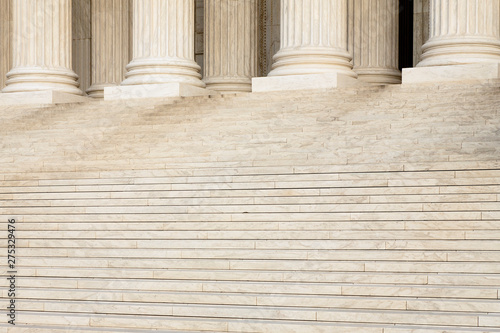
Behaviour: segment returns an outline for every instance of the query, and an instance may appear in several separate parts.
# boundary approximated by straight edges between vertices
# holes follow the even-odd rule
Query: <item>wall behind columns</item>
[[[0,0],[0,90],[5,87],[6,75],[12,66],[11,42],[12,32],[11,26],[12,22],[12,13],[10,4],[11,0]]]
[[[91,83],[91,0],[72,0],[72,31],[73,37],[72,49],[73,69],[79,77],[80,89],[84,92],[90,87]]]

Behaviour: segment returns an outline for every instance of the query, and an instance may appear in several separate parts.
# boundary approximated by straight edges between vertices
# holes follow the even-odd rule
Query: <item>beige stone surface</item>
[[[284,92],[129,101],[90,101],[68,105],[32,106],[5,106],[0,115],[1,129],[0,222],[16,216],[19,254],[19,331],[45,332],[101,332],[122,331],[137,333],[153,329],[160,331],[213,332],[413,332],[498,332],[499,252],[499,168],[497,147],[499,84],[498,80],[465,83],[342,88]],[[7,279],[0,280],[1,296],[7,300]],[[0,330],[9,327],[0,322]]]

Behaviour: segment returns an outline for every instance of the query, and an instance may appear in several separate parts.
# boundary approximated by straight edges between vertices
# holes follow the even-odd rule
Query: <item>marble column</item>
[[[349,3],[354,6],[353,31],[353,60],[354,70],[358,75],[359,80],[376,84],[395,84],[401,82],[401,73],[398,68],[398,45],[399,5],[399,1],[395,0],[355,0]]]
[[[72,0],[72,28],[73,26],[72,38],[73,42],[72,47],[72,68],[79,77],[80,90],[84,91],[90,87],[91,83],[91,42],[92,38],[91,19],[91,1],[87,0]]]
[[[274,57],[273,69],[267,76],[278,76],[308,74],[338,73],[352,77],[356,77],[356,73],[352,70],[351,57],[347,50],[347,0],[281,0],[281,48]]]
[[[6,87],[2,92],[25,92],[45,90],[49,90],[81,95],[82,91],[78,87],[78,77],[71,68],[72,63],[71,10],[71,0],[12,0],[13,10],[13,67],[7,75]]]
[[[258,0],[205,0],[204,4],[205,12],[205,48],[204,81],[208,89],[214,90],[225,93],[246,92],[251,92],[251,78],[258,76],[258,17]]]
[[[12,62],[11,59],[11,10],[10,6],[11,0],[0,0],[0,66],[0,90],[5,87],[6,75],[10,68]]]
[[[194,0],[133,0],[133,59],[127,66],[126,78],[121,85],[161,84],[166,83],[182,83],[193,86],[204,88],[205,84],[201,80],[200,67],[194,60]]]
[[[418,67],[463,64],[486,63],[500,63],[500,16],[499,12],[500,2],[496,0],[430,0],[429,40],[422,47],[422,59]]]
[[[93,0],[92,5],[92,84],[87,91],[88,95],[95,98],[104,98],[104,87],[119,85],[124,79],[126,65],[130,62],[129,49],[129,29],[130,25],[129,14],[129,0]]]

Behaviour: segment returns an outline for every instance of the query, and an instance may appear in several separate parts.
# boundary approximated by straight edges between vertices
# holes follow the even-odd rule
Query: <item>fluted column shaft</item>
[[[126,79],[121,84],[126,85],[147,84],[158,83],[184,83],[199,87],[206,86],[201,80],[200,68],[194,60],[194,0],[133,0],[133,59],[127,67]]]
[[[353,31],[354,37],[353,60],[354,70],[358,75],[358,79],[367,82],[379,84],[401,83],[401,73],[398,68],[398,50],[399,0],[355,0],[350,3],[354,5],[354,14]]]
[[[96,98],[104,98],[104,87],[118,85],[124,80],[126,69],[125,69],[130,60],[129,53],[129,29],[130,25],[129,18],[129,0],[93,0],[92,6],[92,86],[86,91],[90,96]]]
[[[356,73],[352,71],[351,57],[347,51],[347,0],[281,0],[281,48],[274,57],[273,69],[268,76],[307,74],[340,73],[356,77]]]
[[[431,66],[480,63],[487,62],[500,62],[500,16],[499,11],[500,4],[498,0],[430,0],[430,18],[429,39],[422,47],[422,60],[417,66]]]
[[[258,29],[258,0],[205,0],[204,4],[205,14],[205,49],[204,80],[208,89],[224,92],[251,92],[251,78],[257,76],[258,70],[258,41],[257,37]]]
[[[44,90],[51,90],[80,95],[82,94],[77,82],[78,77],[71,68],[72,61],[71,16],[71,0],[13,0],[13,68],[7,75],[6,87],[2,92],[22,92]]]
[[[0,65],[0,90],[5,87],[6,75],[10,69],[11,63],[11,45],[10,38],[11,34],[10,19],[11,21],[10,12],[10,0],[0,0]]]

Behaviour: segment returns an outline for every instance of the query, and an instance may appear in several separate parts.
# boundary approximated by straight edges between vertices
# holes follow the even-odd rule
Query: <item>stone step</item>
[[[24,257],[46,257],[95,258],[135,258],[182,259],[256,259],[307,260],[368,261],[380,261],[384,260],[397,261],[473,262],[498,262],[500,253],[496,251],[459,251],[401,250],[373,250],[367,251],[345,249],[333,251],[323,250],[262,250],[233,249],[229,250],[223,249],[200,250],[192,249],[179,249],[175,250],[165,249],[103,249],[87,248],[83,249],[65,248],[23,248],[22,252]]]
[[[108,185],[106,181],[102,184],[68,185],[37,185],[41,181],[37,180],[29,181],[15,181],[19,186],[0,186],[0,191],[5,194],[39,192],[90,192],[103,191],[107,192],[140,191],[210,191],[233,190],[255,190],[288,189],[292,190],[301,189],[321,189],[352,188],[357,189],[358,194],[363,194],[366,188],[392,188],[405,187],[398,194],[404,194],[406,188],[425,187],[447,187],[486,186],[493,190],[500,185],[500,178],[495,177],[487,178],[413,179],[385,179],[333,180],[283,181],[275,180],[271,177],[266,180],[257,179],[253,182],[239,182],[237,178],[233,181],[229,176],[227,182],[221,182],[224,177],[220,177],[220,182],[194,182],[164,183],[153,180],[149,183],[136,183],[131,179],[119,180]],[[382,190],[378,189],[374,191],[386,191],[385,194],[393,189]],[[328,194],[327,190],[319,193]],[[465,191],[470,189],[465,187]]]
[[[336,187],[325,188],[321,187],[313,188],[291,188],[281,189],[272,187],[259,189],[233,189],[217,188],[202,190],[172,190],[171,186],[150,184],[107,185],[85,186],[44,186],[0,187],[0,194],[4,200],[43,199],[51,199],[55,200],[88,198],[123,199],[130,198],[156,200],[160,199],[167,200],[189,200],[188,198],[195,200],[202,200],[202,198],[254,198],[255,202],[259,200],[271,200],[276,197],[293,198],[315,198],[350,197],[362,198],[363,202],[368,199],[380,199],[387,196],[399,198],[411,198],[415,197],[424,198],[428,196],[436,197],[446,195],[475,195],[480,194],[498,196],[500,185],[473,185],[471,179],[471,185],[445,185],[390,187],[386,186],[380,187],[361,187],[355,186],[350,188]],[[357,183],[352,181],[353,186]],[[265,183],[271,185],[271,182]]]
[[[177,175],[168,175],[176,171],[160,170],[155,172],[147,177],[140,177],[146,175],[147,171],[125,172],[113,172],[99,173],[95,172],[83,173],[76,173],[66,172],[67,176],[65,179],[49,179],[57,174],[44,173],[40,174],[30,173],[24,174],[30,179],[15,179],[10,175],[4,175],[5,180],[0,181],[0,186],[4,187],[13,186],[42,186],[65,185],[87,185],[110,184],[137,184],[168,183],[172,184],[183,183],[212,183],[235,182],[250,182],[273,181],[279,182],[302,181],[342,181],[355,180],[360,181],[365,180],[424,181],[437,180],[450,182],[454,179],[463,181],[490,180],[500,178],[500,170],[449,171],[393,172],[374,172],[368,173],[364,172],[348,173],[275,173],[271,167],[268,174],[242,175],[229,173],[225,175],[219,174],[199,176],[183,174],[181,169]]]
[[[485,221],[498,219],[500,215],[499,211],[465,211],[461,212],[449,211],[419,211],[411,212],[403,211],[381,212],[319,212],[315,213],[309,212],[297,213],[299,212],[283,213],[275,212],[245,213],[245,211],[230,213],[173,213],[169,211],[153,213],[144,213],[141,209],[128,213],[124,213],[118,209],[114,210],[92,209],[83,207],[72,210],[69,206],[66,210],[58,207],[50,208],[33,208],[14,209],[3,208],[0,216],[5,217],[5,221],[9,218],[16,217],[19,222],[66,222],[70,221],[85,222],[112,222],[116,221],[155,222],[230,222],[236,223],[245,222],[265,222],[269,221],[282,222],[296,222],[307,221],[322,222],[345,221],[420,221],[424,220],[455,221]]]
[[[202,174],[197,170],[190,170],[189,168],[169,169],[131,170],[72,172],[62,172],[58,173],[46,172],[4,173],[0,179],[6,181],[37,180],[56,183],[60,182],[105,179],[111,180],[117,179],[147,179],[151,178],[188,179],[216,179],[221,176],[236,178],[250,179],[254,176],[259,177],[270,177],[275,176],[288,177],[292,176],[303,177],[337,177],[342,180],[357,179],[392,179],[425,178],[491,178],[500,176],[500,172],[497,168],[481,170],[466,166],[468,170],[430,171],[403,171],[388,164],[384,166],[379,166],[387,169],[376,168],[377,165],[371,164],[364,165],[367,169],[363,171],[352,170],[342,172],[329,164],[315,166],[324,170],[310,173],[304,171],[300,172],[291,167],[247,168],[213,168]],[[372,171],[368,172],[369,167]]]
[[[456,230],[427,230],[423,231],[415,230],[372,230],[368,231],[362,230],[327,230],[309,231],[305,234],[303,230],[292,231],[282,230],[227,230],[221,231],[209,230],[205,231],[169,230],[142,230],[141,232],[124,230],[101,230],[97,231],[77,230],[54,230],[41,228],[30,231],[22,229],[17,231],[19,239],[27,240],[43,238],[48,240],[53,239],[123,239],[142,240],[146,239],[173,240],[185,239],[190,240],[202,239],[225,240],[246,240],[250,239],[283,240],[368,240],[376,239],[381,240],[466,240],[500,240],[500,231],[492,230],[472,230],[468,231]]]
[[[359,261],[317,260],[278,260],[227,259],[211,259],[207,260],[195,258],[169,259],[163,258],[159,259],[133,258],[122,259],[118,258],[77,258],[47,257],[43,258],[37,257],[22,257],[22,265],[26,267],[75,267],[118,268],[182,269],[241,270],[289,271],[294,270],[307,271],[366,272],[389,272],[412,273],[430,273],[434,272],[457,273],[499,273],[500,269],[499,264],[500,256],[498,253],[496,262],[452,262],[418,261],[409,262],[393,261],[371,261],[365,260]]]
[[[495,135],[494,127],[487,131],[483,126],[472,128],[466,133],[460,133],[455,129],[448,129],[451,134],[433,133],[438,130],[431,131],[428,126],[423,126],[427,135],[432,134],[433,140],[419,139],[418,133],[400,133],[396,131],[387,131],[385,135],[378,134],[376,130],[372,133],[359,134],[352,130],[348,133],[331,133],[335,129],[329,128],[315,132],[306,132],[300,135],[294,134],[298,130],[290,128],[290,134],[286,132],[261,134],[257,132],[241,133],[213,133],[200,131],[206,138],[203,144],[199,145],[199,139],[182,133],[176,136],[172,134],[168,137],[161,135],[163,131],[144,128],[143,132],[148,134],[132,133],[122,133],[112,136],[106,137],[106,142],[96,144],[104,139],[103,133],[88,131],[83,137],[71,142],[63,141],[58,137],[66,136],[67,132],[57,133],[39,133],[40,139],[33,135],[17,138],[13,136],[7,139],[4,145],[6,153],[15,153],[22,149],[24,153],[39,151],[50,151],[58,155],[70,154],[74,147],[93,151],[93,155],[97,158],[111,154],[135,152],[145,155],[167,155],[173,157],[187,156],[187,150],[202,154],[214,154],[226,152],[234,153],[240,150],[268,152],[275,153],[285,149],[289,152],[301,152],[307,146],[310,152],[333,151],[345,153],[349,153],[351,148],[366,153],[388,152],[396,149],[416,154],[431,149],[434,154],[462,151],[468,153],[484,150],[495,150],[498,146],[498,139]],[[208,145],[209,140],[220,140],[216,144]],[[168,149],[159,145],[169,142]],[[87,141],[92,136],[97,142]],[[148,150],[144,148],[144,144],[149,144]]]
[[[114,139],[105,143],[104,147],[119,143],[128,145],[117,148],[136,147],[147,141],[159,143],[168,142],[175,147],[185,147],[191,142],[195,143],[197,136],[191,131],[195,130],[206,138],[201,142],[204,147],[214,151],[225,147],[232,148],[236,145],[247,148],[265,143],[269,148],[292,147],[300,142],[321,147],[323,142],[328,146],[342,147],[367,145],[376,147],[385,142],[395,142],[397,146],[430,145],[439,147],[439,141],[427,139],[422,136],[432,134],[432,138],[442,138],[447,140],[440,144],[444,147],[465,141],[473,141],[482,136],[482,144],[486,145],[485,138],[495,139],[495,128],[499,121],[463,118],[448,119],[440,122],[434,116],[427,120],[407,119],[392,119],[392,126],[387,125],[388,119],[384,119],[356,125],[350,124],[350,121],[339,121],[319,122],[315,119],[302,119],[302,125],[295,125],[298,119],[283,121],[270,125],[270,120],[234,122],[234,121],[202,123],[198,124],[188,123],[181,125],[172,125],[164,120],[165,125],[147,125],[142,122],[124,127],[101,127],[97,124],[90,124],[88,128],[70,130],[70,125],[59,129],[51,127],[46,129],[23,130],[23,136],[14,133],[6,139],[6,148],[26,147],[26,143],[32,143],[34,148],[41,145],[69,147],[71,144],[92,147],[94,143],[84,140],[91,137],[101,142],[105,137]],[[60,137],[69,133],[75,136],[74,141],[65,141]],[[224,141],[209,144],[208,138],[224,138]],[[245,139],[250,139],[247,146],[243,145]],[[153,147],[155,151],[165,151],[158,147]],[[352,142],[358,136],[360,141]],[[478,124],[479,120],[488,124]],[[405,140],[397,142],[398,137]],[[199,144],[190,148],[199,148]],[[332,138],[339,138],[333,143]],[[314,142],[314,138],[322,139]]]
[[[138,269],[78,268],[54,268],[46,267],[30,268],[22,268],[21,276],[31,276],[35,274],[39,278],[48,277],[69,279],[73,278],[94,280],[99,278],[110,279],[142,279],[179,280],[191,283],[208,279],[214,283],[230,283],[231,292],[239,292],[244,289],[254,293],[259,288],[265,288],[261,283],[278,283],[264,290],[273,290],[277,293],[300,293],[298,289],[304,291],[303,287],[291,287],[287,284],[305,284],[317,283],[336,286],[337,290],[342,287],[354,287],[350,292],[357,288],[360,289],[354,295],[362,295],[366,287],[371,286],[373,292],[377,286],[386,286],[370,296],[398,296],[412,297],[477,298],[494,299],[498,298],[499,274],[442,273],[402,273],[394,272],[390,273],[376,272],[323,272],[319,274],[314,271],[283,271],[195,270],[170,269],[166,270]],[[256,290],[254,286],[249,289],[244,286],[250,282],[256,283],[260,286]],[[182,290],[178,286],[168,290],[177,291]]]
[[[70,312],[92,312],[116,314],[140,313],[135,307],[154,308],[159,305],[166,307],[177,304],[222,305],[258,306],[265,307],[309,308],[385,310],[431,311],[435,313],[446,312],[466,312],[489,314],[500,314],[500,307],[497,300],[483,300],[457,299],[451,300],[431,298],[383,297],[308,295],[279,295],[273,294],[202,292],[191,291],[185,292],[167,292],[156,289],[150,284],[141,283],[141,292],[125,289],[115,289],[110,285],[103,285],[106,291],[99,293],[98,289],[81,288],[77,290],[55,289],[56,293],[49,294],[49,290],[30,287],[23,287],[23,299],[20,303],[24,311],[38,311],[43,303],[43,308],[52,311],[73,310]],[[147,312],[144,314],[157,314],[151,312]],[[161,289],[161,283],[157,283]]]
[[[72,172],[128,172],[138,170],[164,169],[183,174],[202,175],[235,173],[242,174],[267,174],[271,172],[292,173],[302,173],[355,172],[394,171],[452,170],[500,169],[498,161],[485,161],[409,162],[378,163],[344,164],[332,164],[332,160],[311,160],[306,163],[302,161],[283,160],[278,163],[273,163],[241,162],[194,163],[190,162],[180,163],[167,163],[163,160],[146,161],[142,159],[128,159],[119,163],[110,160],[105,164],[95,162],[91,164],[80,162],[74,162],[70,165],[60,165],[62,163],[50,162],[23,164],[23,172],[43,172],[47,173]],[[5,174],[20,173],[20,164],[7,162],[2,165]]]
[[[139,332],[151,331],[266,332],[368,332],[387,333],[500,332],[499,286],[500,236],[498,225],[500,188],[498,81],[482,84],[412,87],[372,87],[283,94],[254,94],[148,101],[143,103],[97,102],[35,109],[12,108],[0,115],[2,143],[0,186],[0,224],[15,216],[18,258],[19,320],[34,331],[61,332],[72,330]],[[8,283],[5,278],[0,284],[4,290]]]
[[[474,327],[466,327],[441,326],[434,328],[430,328],[425,326],[409,325],[378,325],[372,324],[364,326],[357,324],[330,323],[318,322],[313,325],[308,322],[296,321],[292,322],[278,321],[252,320],[224,320],[225,326],[220,326],[217,332],[240,333],[253,333],[257,330],[263,333],[273,333],[279,330],[287,330],[288,332],[305,333],[329,333],[333,331],[341,333],[413,333],[417,332],[422,333],[462,333],[466,332],[485,333],[499,332],[499,330],[490,328],[485,329]],[[18,325],[13,329],[11,325],[4,324],[0,324],[0,327],[5,328],[7,333],[32,333],[34,328],[37,333],[67,332],[66,326],[57,327],[53,326],[49,329],[43,326],[30,325],[30,328],[23,327]],[[71,331],[73,333],[98,332],[103,333],[120,332],[137,333],[150,332],[150,329],[134,329],[130,328],[124,329],[97,327],[77,328],[73,325]],[[166,330],[161,327],[161,332],[169,333],[175,332],[199,333],[208,331],[188,330],[177,327],[175,330]],[[220,330],[225,327],[229,330]],[[199,318],[196,322],[200,322]]]
[[[200,232],[207,231],[232,231],[240,233],[245,231],[260,232],[265,230],[270,232],[281,231],[324,231],[328,232],[339,231],[400,231],[404,230],[429,232],[442,230],[459,231],[463,232],[497,230],[499,224],[494,220],[489,221],[465,220],[456,220],[442,221],[438,220],[428,221],[346,221],[318,222],[310,221],[288,222],[265,221],[261,222],[240,222],[236,224],[230,221],[222,222],[164,222],[160,221],[150,222],[146,225],[142,222],[124,221],[116,221],[106,222],[94,220],[77,221],[73,219],[68,221],[46,221],[42,224],[36,221],[28,222],[23,222],[23,231],[80,231],[95,232],[97,236],[102,231],[143,231],[147,232],[154,231],[196,231]]]
[[[52,185],[115,184],[132,183],[138,184],[151,183],[176,183],[237,182],[274,181],[321,181],[344,180],[405,180],[436,179],[459,179],[496,178],[500,176],[500,170],[447,171],[395,172],[386,172],[318,173],[279,173],[270,168],[268,174],[255,174],[251,175],[239,174],[232,174],[228,169],[228,174],[200,175],[186,174],[182,175],[182,170],[177,171],[159,170],[127,172],[91,172],[85,173],[67,172],[62,174],[40,173],[27,173],[23,175],[29,179],[14,179],[14,175],[5,175],[5,179],[0,184],[1,186],[24,185],[31,183],[35,185],[47,186]],[[63,174],[67,178],[62,178]]]
[[[386,165],[386,169],[394,169],[390,173],[381,169],[376,172],[342,172],[337,166],[327,165],[318,166],[274,167],[261,168],[255,167],[223,168],[215,168],[203,170],[177,169],[149,170],[121,170],[100,172],[96,171],[78,172],[74,171],[55,173],[56,172],[23,173],[19,174],[5,173],[1,175],[0,183],[2,187],[9,184],[19,185],[32,183],[37,185],[42,184],[46,185],[61,184],[80,184],[86,182],[123,182],[127,181],[139,182],[139,178],[145,181],[157,179],[167,179],[172,182],[192,182],[196,180],[213,181],[233,180],[237,179],[249,181],[256,179],[260,180],[278,177],[297,177],[294,179],[307,178],[317,175],[320,179],[357,180],[365,180],[414,179],[437,178],[435,179],[496,178],[499,174],[498,169],[489,170],[449,171],[414,171],[400,172],[398,165]],[[359,168],[363,167],[376,169],[374,165],[351,165]],[[472,169],[472,164],[468,165],[464,162],[464,166]]]
[[[161,205],[161,199],[156,205],[98,206],[92,206],[88,205],[79,207],[56,206],[34,207],[28,207],[18,206],[14,209],[10,208],[0,208],[0,214],[8,214],[14,212],[19,215],[42,214],[67,214],[71,213],[80,214],[141,214],[233,214],[238,214],[283,213],[298,214],[349,213],[370,212],[381,215],[385,213],[400,212],[407,214],[426,212],[436,212],[441,213],[450,212],[456,214],[464,212],[464,216],[483,211],[500,211],[500,206],[499,202],[472,203],[405,203],[349,204],[312,204],[302,205],[298,204],[284,205],[259,205],[255,204],[239,205],[199,205],[179,206],[175,205],[169,206]]]
[[[348,296],[349,285],[332,281],[327,284],[325,282],[317,283],[236,282],[236,281],[218,282],[198,280],[153,280],[131,279],[73,278],[23,278],[18,285],[22,290],[20,297],[24,299],[62,299],[85,300],[125,300],[132,301],[131,297],[144,297],[134,301],[147,302],[156,302],[158,296],[172,303],[196,303],[254,304],[268,305],[361,308],[377,308],[384,309],[387,305],[378,304],[376,300],[383,301],[395,301],[399,308],[421,310],[427,307],[435,306],[435,311],[448,311],[499,312],[497,301],[492,296],[494,288],[463,286],[402,285],[401,275],[397,281],[400,285],[381,284],[377,285],[362,285],[375,290],[382,285],[387,290],[392,290],[404,296],[368,296],[364,295]],[[458,297],[458,292],[464,292],[463,298]],[[190,299],[190,293],[196,294],[195,298]],[[212,299],[225,297],[226,301]],[[449,292],[451,296],[441,296]],[[273,304],[273,299],[279,302]],[[138,292],[137,285],[141,287]],[[429,292],[434,290],[435,294]],[[58,292],[54,292],[55,287]]]
[[[70,206],[74,207],[89,206],[154,206],[158,205],[165,206],[216,206],[229,205],[233,206],[244,205],[306,205],[313,204],[317,205],[334,204],[422,204],[422,208],[431,203],[442,205],[462,203],[466,204],[497,203],[500,195],[494,193],[464,194],[404,194],[386,195],[382,194],[358,195],[326,195],[320,196],[318,190],[316,195],[305,195],[275,196],[277,191],[248,191],[246,196],[236,196],[228,191],[227,196],[222,196],[222,191],[206,191],[206,196],[197,196],[189,197],[185,193],[178,191],[180,195],[175,197],[170,191],[166,194],[157,193],[149,197],[148,192],[136,192],[129,191],[127,199],[123,194],[121,199],[112,197],[109,193],[103,192],[70,193],[64,194],[60,192],[54,193],[31,193],[13,194],[0,193],[0,201],[5,208],[24,207],[61,207]],[[259,192],[263,196],[256,196]]]
[[[339,323],[350,324],[385,324],[442,326],[447,325],[451,322],[457,326],[489,328],[497,326],[498,316],[492,315],[454,313],[438,314],[432,312],[412,311],[362,311],[334,310],[323,310],[304,308],[297,310],[284,307],[272,307],[267,308],[255,306],[222,306],[188,305],[160,306],[145,306],[140,309],[141,313],[135,314],[135,318],[129,315],[94,315],[90,316],[73,314],[63,317],[50,317],[34,312],[28,312],[23,316],[26,321],[35,324],[45,324],[62,325],[70,323],[76,326],[102,326],[106,327],[117,326],[129,328],[172,329],[192,329],[185,325],[185,320],[189,320],[195,329],[218,331],[227,331],[227,322],[221,327],[206,326],[206,322],[196,320],[203,318],[211,320],[231,319],[270,320],[279,316],[281,322],[299,320],[313,322]],[[176,319],[181,321],[175,325],[182,323],[182,327],[170,327]],[[142,312],[158,313],[158,316],[147,315]]]
[[[191,122],[183,117],[181,124],[173,124],[167,119],[156,119],[149,123],[141,119],[134,123],[105,126],[89,123],[84,128],[78,127],[69,119],[65,127],[58,128],[54,126],[52,122],[45,128],[17,129],[22,131],[29,142],[37,143],[46,142],[53,144],[60,143],[67,146],[70,142],[62,140],[60,136],[72,132],[75,136],[74,143],[91,145],[91,142],[85,142],[83,138],[93,136],[99,140],[105,137],[119,138],[123,141],[136,135],[135,140],[129,143],[137,145],[147,138],[157,141],[161,139],[171,141],[176,145],[184,145],[183,141],[173,141],[173,139],[185,138],[193,140],[197,137],[190,130],[195,130],[208,137],[225,137],[228,141],[217,143],[209,147],[223,146],[233,142],[241,143],[244,136],[253,135],[256,144],[259,138],[268,143],[280,143],[284,141],[266,141],[266,139],[287,138],[287,143],[294,143],[293,138],[307,138],[316,135],[324,138],[341,137],[340,143],[349,143],[348,139],[358,135],[363,136],[362,141],[374,144],[372,138],[393,139],[396,134],[403,135],[407,143],[416,142],[423,142],[432,143],[428,140],[419,141],[422,134],[433,134],[439,136],[448,137],[454,133],[459,136],[450,142],[457,142],[457,138],[472,136],[483,133],[494,136],[494,126],[498,124],[498,120],[488,119],[487,115],[475,118],[450,116],[445,119],[437,119],[433,117],[426,119],[420,118],[387,117],[380,119],[356,123],[348,119],[320,121],[316,118],[305,118],[300,116],[285,120],[261,119],[242,119],[237,122],[232,117],[225,121],[211,118],[202,123]],[[20,135],[15,133],[6,140],[14,144],[22,143]],[[71,125],[75,126],[73,131],[69,131]],[[317,145],[323,141],[316,141]]]
[[[203,239],[199,240],[183,239],[170,240],[155,239],[151,240],[133,239],[128,240],[118,239],[108,239],[90,238],[88,239],[51,239],[47,240],[39,239],[26,240],[22,239],[18,240],[19,247],[46,248],[85,248],[90,247],[108,249],[118,248],[161,249],[194,249],[256,249],[261,250],[278,249],[301,250],[340,250],[344,249],[359,250],[384,249],[391,250],[446,250],[477,251],[481,250],[488,251],[498,251],[500,240],[443,240],[439,239],[433,240],[407,240],[403,239],[381,240],[269,240],[211,240]]]

